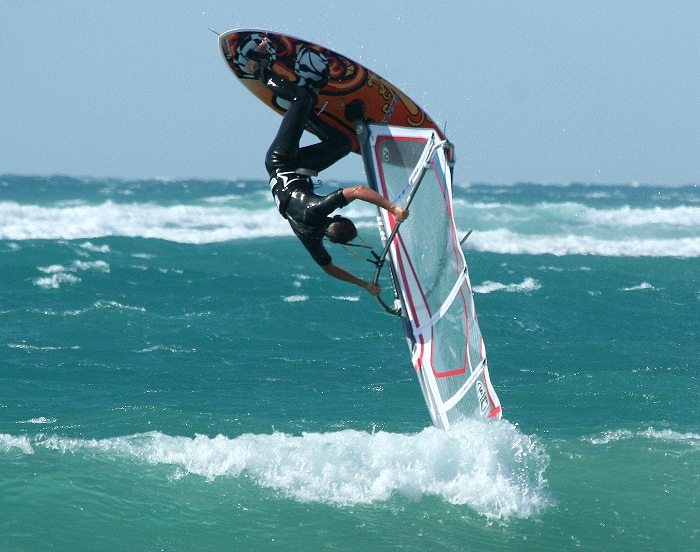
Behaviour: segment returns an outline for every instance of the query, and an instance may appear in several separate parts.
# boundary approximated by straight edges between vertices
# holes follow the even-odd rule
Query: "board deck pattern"
[[[359,153],[360,148],[353,123],[345,117],[346,106],[354,100],[361,100],[364,104],[366,117],[370,122],[400,126],[433,128],[441,135],[441,131],[428,115],[401,90],[377,74],[358,63],[327,48],[290,36],[258,30],[233,30],[219,36],[220,48],[231,70],[254,95],[281,114],[285,113],[285,102],[274,97],[263,83],[241,68],[245,63],[244,53],[251,47],[251,41],[258,43],[267,35],[274,53],[273,73],[293,82],[299,80],[295,70],[297,55],[308,48],[323,54],[327,60],[330,77],[329,81],[319,92],[315,110],[320,117],[349,136],[353,142],[353,150]]]

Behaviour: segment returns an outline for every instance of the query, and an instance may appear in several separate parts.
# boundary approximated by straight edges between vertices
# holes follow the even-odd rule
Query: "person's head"
[[[353,240],[357,235],[357,230],[354,224],[351,220],[336,214],[326,229],[326,235],[332,243],[339,243],[344,244]]]

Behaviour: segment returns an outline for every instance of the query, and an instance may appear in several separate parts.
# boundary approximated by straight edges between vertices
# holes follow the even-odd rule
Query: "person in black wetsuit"
[[[370,188],[360,185],[349,188],[342,188],[322,197],[314,192],[314,186],[309,176],[329,167],[351,151],[352,144],[349,137],[324,122],[311,111],[316,102],[316,91],[312,85],[294,84],[270,73],[267,55],[268,42],[266,37],[252,52],[248,53],[249,60],[245,66],[247,72],[258,76],[275,95],[290,102],[279,129],[266,155],[265,165],[269,175],[272,194],[280,214],[287,219],[293,231],[320,267],[329,275],[362,287],[375,296],[380,293],[380,287],[368,281],[363,280],[334,264],[323,243],[324,236],[334,243],[348,243],[358,235],[355,226],[349,219],[338,215],[330,219],[331,213],[357,199],[365,201],[385,209],[393,214],[397,221],[404,221],[408,216],[408,211],[386,199]],[[314,145],[299,147],[300,140],[307,123],[322,140]]]

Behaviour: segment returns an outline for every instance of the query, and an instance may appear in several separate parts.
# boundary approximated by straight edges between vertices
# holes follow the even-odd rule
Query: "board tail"
[[[395,290],[395,306],[381,301],[386,310],[403,318],[414,367],[434,425],[445,430],[459,420],[472,417],[501,418],[500,402],[490,380],[485,347],[479,326],[467,266],[454,223],[452,199],[452,168],[449,160],[454,158],[448,141],[442,139],[435,130],[370,124],[358,120],[356,124],[369,183],[379,194],[400,205],[410,204],[410,216],[405,223],[396,222],[392,214],[380,209],[378,221]]]

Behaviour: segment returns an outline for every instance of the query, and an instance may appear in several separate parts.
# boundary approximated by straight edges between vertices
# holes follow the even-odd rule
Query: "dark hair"
[[[326,235],[332,243],[340,243],[344,244],[353,240],[357,235],[357,230],[354,224],[351,220],[341,216],[335,215],[326,230]]]

